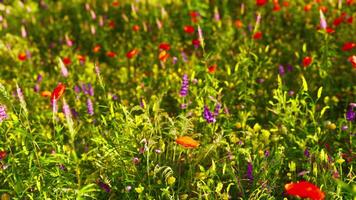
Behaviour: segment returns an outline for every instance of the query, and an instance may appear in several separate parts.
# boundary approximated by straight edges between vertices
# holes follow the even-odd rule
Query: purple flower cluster
[[[0,105],[0,122],[1,122],[8,118],[8,116],[6,112],[6,107],[2,105]]]
[[[253,166],[251,162],[248,162],[246,175],[248,179],[252,182],[254,180],[253,173]]]
[[[90,98],[88,98],[87,101],[87,112],[90,116],[94,115],[94,111],[93,104]]]
[[[187,96],[188,92],[189,83],[188,76],[187,74],[184,74],[182,80],[182,84],[180,92],[180,96],[184,97]]]
[[[111,189],[109,185],[100,180],[98,180],[97,183],[99,187],[105,191],[105,192],[110,193]]]
[[[203,116],[205,120],[209,123],[214,123],[216,120],[213,114],[209,109],[207,106],[204,106]]]
[[[350,103],[350,105],[348,111],[346,113],[346,119],[349,121],[354,121],[356,119],[356,115],[355,111],[352,110],[356,107],[356,104],[354,103]]]
[[[283,76],[286,74],[286,70],[287,68],[287,72],[292,72],[293,70],[293,66],[289,65],[286,66],[286,67],[280,64],[278,68],[279,72],[280,75]]]

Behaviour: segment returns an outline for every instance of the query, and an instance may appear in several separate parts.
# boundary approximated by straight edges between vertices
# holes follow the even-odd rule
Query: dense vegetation
[[[40,0],[2,0],[0,5],[0,200],[13,199],[276,199],[306,197],[317,200],[322,198],[299,192],[311,186],[316,195],[323,195],[327,199],[352,199],[356,194],[355,174],[356,50],[356,2],[349,0],[294,0],[287,1],[269,0],[187,0],[183,1],[127,0],[68,0],[64,1]],[[293,194],[292,185],[299,189]]]

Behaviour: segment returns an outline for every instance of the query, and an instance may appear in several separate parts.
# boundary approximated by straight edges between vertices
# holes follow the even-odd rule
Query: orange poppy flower
[[[187,34],[192,34],[196,31],[195,30],[193,26],[186,25],[188,26],[184,26],[184,32],[189,33]]]
[[[138,25],[134,25],[132,28],[133,31],[138,32],[140,30],[140,26]]]
[[[209,67],[208,68],[208,72],[212,74],[213,73],[216,71],[217,65],[215,64]]]
[[[200,145],[199,142],[188,136],[183,136],[181,137],[180,137],[176,139],[176,143],[186,148],[196,148]]]
[[[51,96],[51,92],[49,91],[42,91],[41,94],[42,97],[50,97]]]
[[[19,53],[18,58],[20,61],[24,61],[28,58],[27,57],[26,53],[22,52],[20,53]]]
[[[94,54],[95,53],[98,53],[100,51],[101,47],[100,45],[96,45],[93,49]]]
[[[119,2],[117,1],[113,1],[112,4],[113,7],[118,7],[119,6]]]
[[[84,55],[77,55],[77,59],[80,61],[85,62],[86,59]]]
[[[166,53],[168,52],[164,50],[162,51],[161,51],[159,55],[159,59],[163,62],[167,62],[166,61],[170,55],[168,54],[170,53]]]
[[[6,158],[7,156],[7,152],[5,151],[0,151],[0,161]]]
[[[309,66],[312,62],[312,58],[308,56],[304,58],[303,61],[303,66],[305,67]]]
[[[308,4],[304,6],[304,11],[308,12],[309,11],[311,10],[312,6],[312,4]]]
[[[243,26],[243,24],[241,20],[236,20],[235,23],[234,23],[237,28],[242,28]]]
[[[135,48],[135,49],[130,50],[126,55],[127,58],[130,59],[134,57],[134,56],[138,54],[138,49]]]
[[[273,8],[273,12],[274,10],[275,12],[280,11],[281,8],[279,3],[275,3]]]
[[[312,200],[323,200],[325,199],[325,195],[318,187],[311,183],[306,181],[300,181],[302,182],[294,183],[290,183],[285,185],[285,189],[287,194],[301,198],[308,198]]]
[[[51,102],[58,101],[58,100],[63,94],[65,90],[65,85],[61,83],[59,83],[55,89],[53,91],[51,95]]]

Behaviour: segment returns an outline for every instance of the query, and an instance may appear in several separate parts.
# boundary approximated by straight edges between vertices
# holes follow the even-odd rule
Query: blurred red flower
[[[116,56],[116,53],[111,51],[110,51],[106,53],[107,56],[112,58]]]
[[[134,56],[138,54],[138,49],[135,48],[135,49],[130,50],[126,55],[127,58],[130,59],[134,57]]]
[[[188,33],[189,34],[193,34],[195,31],[194,27],[189,25],[185,25],[187,26],[184,26],[184,32]]]
[[[269,1],[267,0],[256,0],[256,5],[259,6],[263,6]]]
[[[344,44],[342,48],[343,51],[349,51],[353,49],[355,46],[356,48],[356,43],[351,42],[348,42],[344,43]]]
[[[159,58],[162,62],[166,62],[166,61],[170,55],[164,50],[160,52],[159,57]]]
[[[349,57],[348,60],[352,65],[354,69],[355,68],[356,70],[356,55],[353,55]]]
[[[213,66],[212,64],[209,68],[208,66],[208,72],[212,74],[213,73],[216,71],[217,66],[215,63]]]
[[[71,59],[68,57],[64,57],[62,60],[64,65],[68,66],[69,65],[71,64]]]
[[[169,49],[170,51],[170,45],[167,43],[161,43],[159,46],[160,49],[168,51]]]
[[[100,45],[96,45],[93,49],[94,54],[95,53],[97,53],[101,50],[101,46]]]
[[[294,183],[290,183],[285,185],[285,189],[286,193],[292,196],[298,197],[301,198],[308,198],[312,200],[323,200],[325,199],[325,195],[318,187],[311,183],[306,181],[302,181],[300,182]]]
[[[312,6],[312,4],[308,3],[310,4],[305,5],[304,7],[304,11],[308,12],[309,11],[311,10]]]
[[[262,38],[263,34],[261,31],[256,32],[253,36],[253,39],[258,40]]]
[[[308,67],[312,62],[312,58],[308,56],[304,58],[303,61],[303,65],[304,67]]]
[[[18,58],[20,61],[24,61],[28,58],[27,57],[26,53],[22,52],[18,54]]]
[[[58,101],[58,99],[62,96],[64,92],[66,87],[65,86],[64,84],[60,83],[59,83],[55,89],[53,91],[51,95],[51,102]]]
[[[5,151],[0,151],[0,161],[6,158],[7,154],[7,152]]]
[[[140,30],[140,26],[138,25],[133,25],[132,30],[136,32],[138,32]]]

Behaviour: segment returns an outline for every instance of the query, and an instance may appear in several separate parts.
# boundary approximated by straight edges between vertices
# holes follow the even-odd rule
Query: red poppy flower
[[[168,51],[169,49],[170,51],[170,45],[167,43],[161,43],[159,46],[160,49]]]
[[[69,65],[71,64],[71,59],[68,57],[64,57],[62,60],[64,65],[68,66]]]
[[[159,57],[159,58],[162,62],[166,62],[166,61],[170,55],[164,50],[160,52]]]
[[[66,87],[65,86],[64,84],[60,83],[59,83],[55,89],[53,91],[51,95],[51,102],[58,101],[58,99],[62,96],[64,92]]]
[[[344,20],[344,17],[342,16],[341,16],[337,18],[333,21],[333,25],[335,26],[339,26]]]
[[[18,58],[20,61],[24,61],[28,58],[27,57],[26,53],[22,52],[20,53],[19,53]]]
[[[7,152],[5,151],[0,151],[0,160],[2,160],[6,158],[7,156]]]
[[[84,55],[77,55],[77,59],[82,62],[85,62],[86,59]]]
[[[348,60],[352,65],[354,69],[355,68],[356,70],[356,55],[353,55],[349,57]]]
[[[138,49],[135,48],[135,49],[130,50],[126,55],[127,58],[130,59],[134,57],[134,56],[138,54]]]
[[[312,6],[312,4],[308,4],[304,6],[304,11],[308,12],[309,11],[311,10]]]
[[[140,26],[138,25],[134,25],[132,28],[133,31],[138,32],[140,30]]]
[[[176,139],[176,143],[186,148],[196,148],[200,145],[199,142],[188,136],[183,136],[181,137],[180,137]]]
[[[353,4],[353,0],[348,0],[346,1],[347,5],[349,5]]]
[[[195,31],[194,27],[189,25],[185,26],[184,27],[184,32],[185,32],[189,34],[193,34]]]
[[[303,65],[304,67],[308,67],[312,62],[312,58],[308,56],[304,58],[303,61]]]
[[[263,35],[262,32],[258,31],[260,32],[256,32],[253,36],[253,39],[257,40],[261,39]]]
[[[97,53],[101,50],[101,46],[100,45],[96,45],[93,49],[94,54],[95,53]]]
[[[311,183],[306,181],[302,181],[300,182],[294,183],[290,183],[285,185],[285,189],[286,193],[292,196],[293,196],[301,198],[309,198],[312,200],[323,200],[325,199],[325,195],[318,187]]]
[[[289,2],[288,1],[284,1],[283,4],[284,7],[288,7],[289,6]]]
[[[256,0],[256,5],[259,6],[263,6],[269,1],[267,0]]]
[[[111,51],[110,51],[106,53],[107,56],[112,58],[116,56],[116,53]]]
[[[355,46],[356,48],[356,43],[351,42],[348,42],[344,43],[344,44],[342,48],[343,51],[349,51],[353,49]]]
[[[279,3],[275,3],[273,9],[273,11],[277,12],[278,11],[282,8],[280,7]]]
[[[353,16],[350,16],[346,21],[347,23],[352,24],[353,22]]]
[[[327,27],[326,30],[326,32],[330,34],[335,32],[335,30],[329,27]]]
[[[199,12],[195,11],[191,11],[190,14],[192,22],[194,23],[198,22],[198,19],[200,15],[199,16]]]
[[[208,66],[208,72],[212,74],[213,73],[216,71],[217,66],[215,63],[213,66],[212,64],[209,68]]]
[[[328,9],[326,6],[320,6],[319,9],[320,10],[324,13],[325,13],[329,10]]]
[[[199,46],[200,44],[200,43],[199,39],[193,39],[192,41],[192,45]]]

